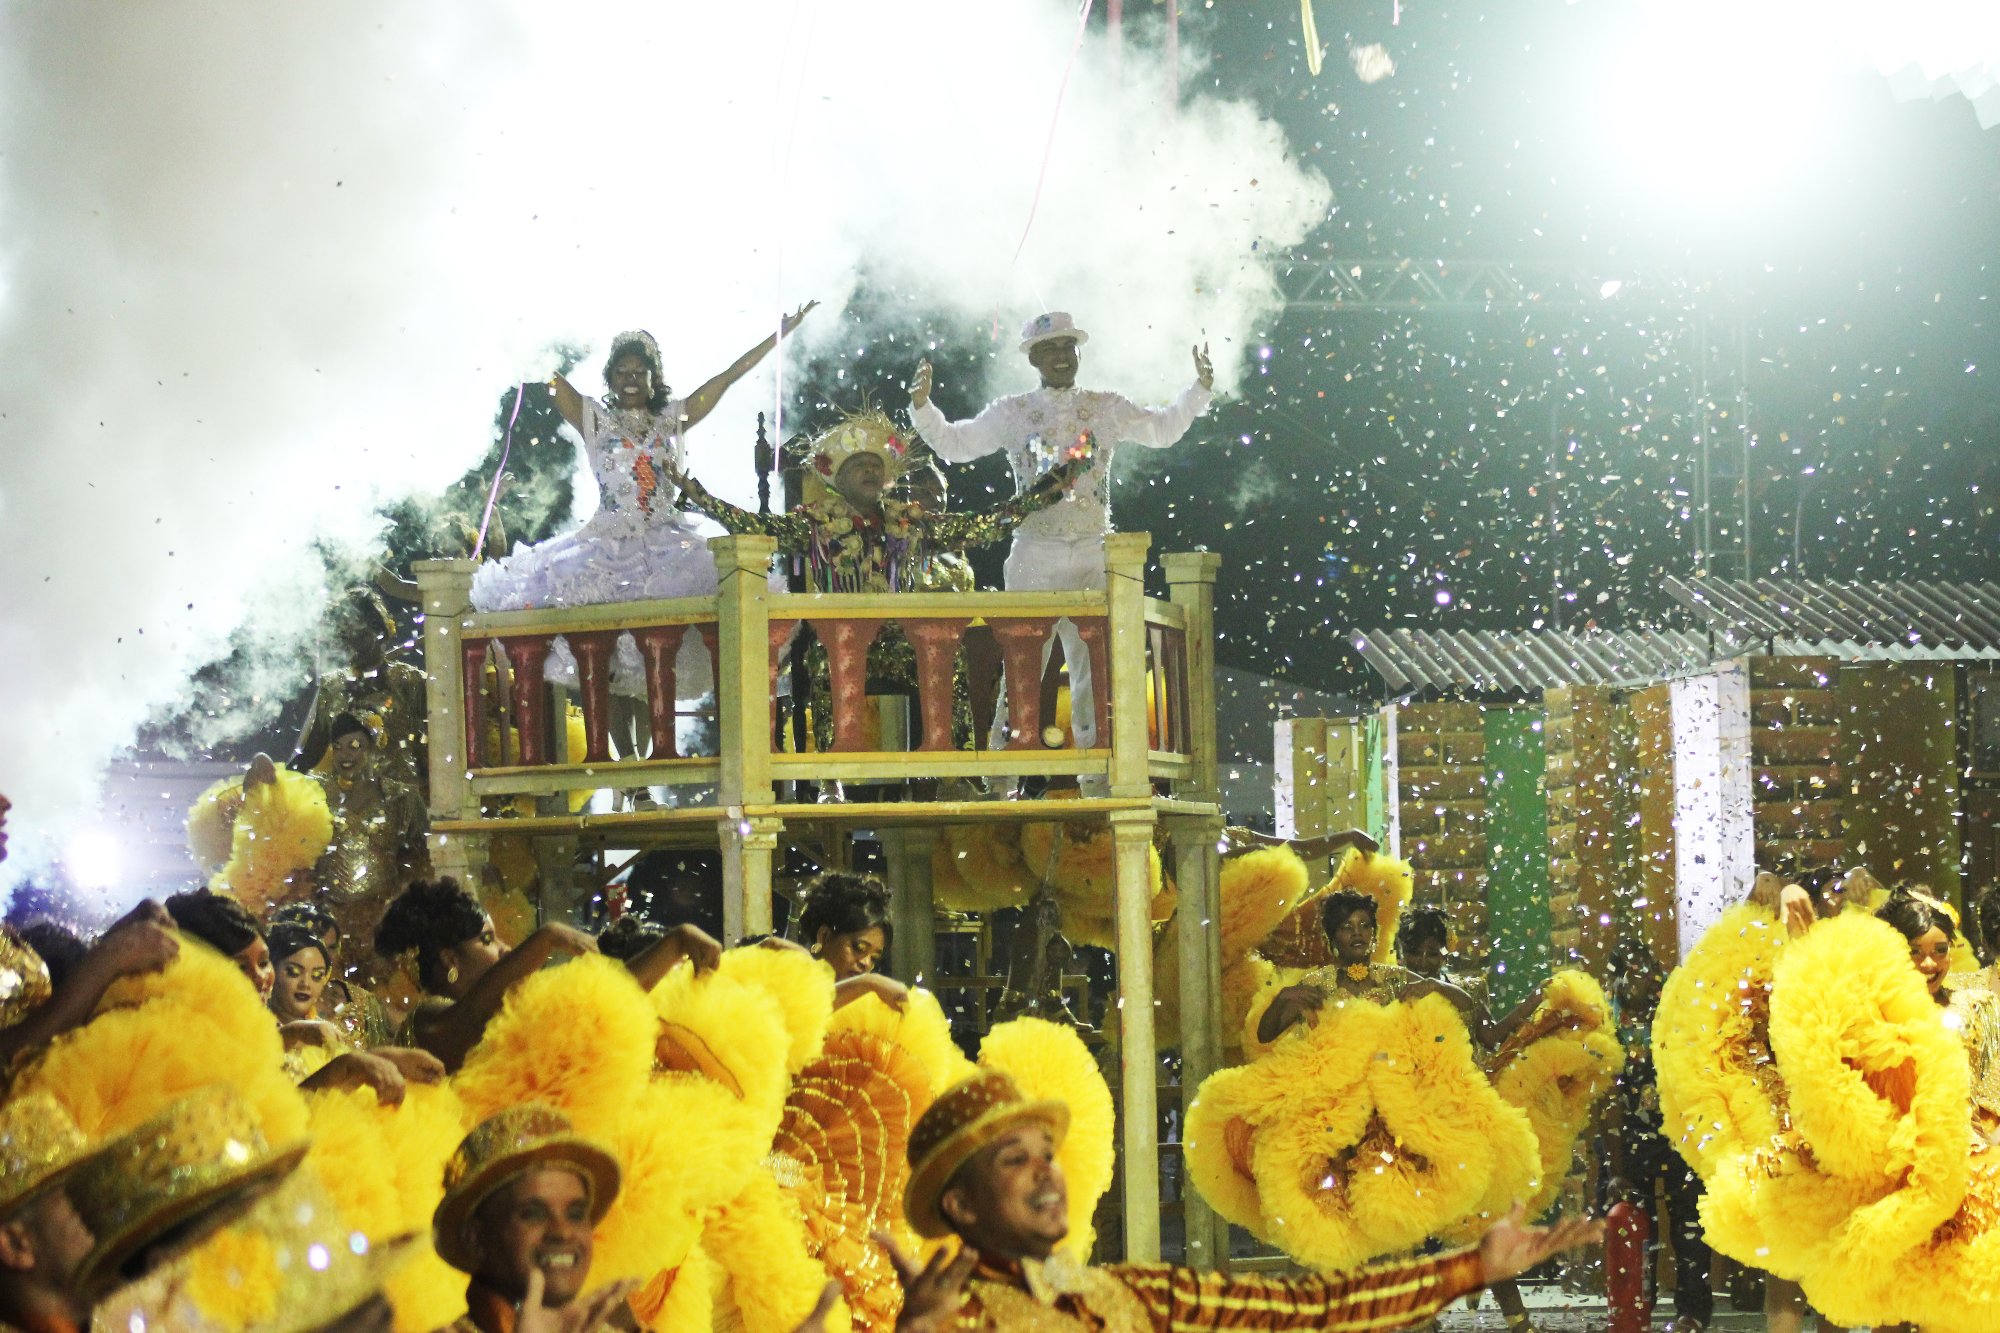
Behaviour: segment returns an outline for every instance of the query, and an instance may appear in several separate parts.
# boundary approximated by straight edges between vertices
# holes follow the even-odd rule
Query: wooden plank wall
[[[1643,926],[1656,958],[1669,966],[1679,963],[1678,934],[1675,889],[1677,872],[1675,830],[1674,751],[1670,684],[1662,683],[1641,689],[1631,697],[1638,824],[1636,842],[1639,894],[1630,901],[1631,912]]]
[[[1753,792],[1757,861],[1760,868],[1833,866],[1843,860],[1847,847],[1843,829],[1843,787],[1840,757],[1842,725],[1835,690],[1840,667],[1835,659],[1818,657],[1755,657],[1748,659],[1751,693]]]
[[[1545,693],[1551,934],[1557,964],[1578,963],[1602,978],[1616,930],[1621,898],[1631,897],[1637,888],[1627,830],[1637,803],[1630,757],[1619,754],[1621,738],[1629,750],[1631,729],[1619,721],[1630,709],[1606,686],[1571,686],[1554,688]]]
[[[1484,726],[1479,704],[1455,700],[1403,705],[1397,715],[1398,801],[1402,854],[1415,868],[1415,900],[1444,906],[1455,922],[1464,969],[1483,973],[1489,962],[1491,935],[1486,903],[1487,871]]]

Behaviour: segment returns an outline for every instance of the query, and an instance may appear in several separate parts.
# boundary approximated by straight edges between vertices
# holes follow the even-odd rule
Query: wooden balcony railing
[[[1143,597],[1146,534],[1114,534],[1108,541],[1106,590],[1047,593],[778,594],[764,582],[773,543],[757,535],[713,539],[721,578],[717,597],[482,614],[469,609],[470,561],[420,561],[416,571],[425,596],[434,819],[479,820],[482,798],[645,785],[714,786],[713,806],[724,808],[773,802],[775,781],[882,783],[904,779],[1012,775],[1101,777],[1116,799],[1177,795],[1201,801],[1214,792],[1212,630],[1214,557],[1202,554],[1165,556],[1171,601]],[[1045,647],[1063,618],[1073,621],[1089,654],[1099,745],[1089,750],[1045,745],[1042,678]],[[808,626],[826,651],[831,715],[830,749],[785,749],[778,718],[780,676],[801,626]],[[889,623],[898,627],[914,653],[915,721],[908,749],[871,749],[868,650]],[[690,707],[676,663],[689,643],[706,657],[714,683],[715,754],[681,755],[677,728]],[[627,635],[643,667],[644,699],[636,710],[646,752],[623,755],[614,731],[612,663]],[[986,749],[989,717],[972,718],[972,749],[957,748],[954,676],[963,668],[974,700],[991,698],[1002,668],[1007,679],[1005,748]],[[575,664],[574,697],[583,719],[583,754],[565,744],[566,693],[548,682],[549,662],[560,641]],[[976,625],[998,651],[963,651]]]

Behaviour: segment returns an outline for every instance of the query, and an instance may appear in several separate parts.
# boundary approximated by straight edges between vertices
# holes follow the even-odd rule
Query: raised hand
[[[872,1236],[887,1254],[903,1288],[904,1302],[896,1322],[897,1333],[946,1333],[955,1322],[964,1298],[965,1286],[977,1262],[977,1252],[963,1245],[955,1257],[948,1258],[941,1248],[920,1268],[886,1232],[876,1231]]]
[[[253,756],[247,768],[243,785],[246,793],[256,786],[276,783],[276,769],[275,764],[270,755],[260,752]]]
[[[691,961],[697,973],[705,973],[714,969],[719,963],[722,951],[719,942],[698,927],[691,924],[682,924],[667,930],[665,939],[676,942],[679,946],[683,957]]]
[[[793,331],[809,312],[817,306],[818,302],[814,300],[810,300],[797,310],[781,320],[781,328],[783,333],[788,334]]]
[[[394,1065],[407,1084],[437,1084],[443,1082],[448,1074],[443,1063],[430,1053],[413,1047],[385,1046],[374,1048],[372,1054]]]
[[[1205,391],[1213,388],[1213,369],[1206,342],[1191,349],[1197,374],[1197,381]]]
[[[628,1280],[605,1284],[579,1296],[566,1306],[552,1309],[544,1306],[545,1278],[539,1266],[529,1269],[525,1294],[514,1325],[516,1333],[587,1333],[605,1327],[638,1283]]]
[[[1483,1280],[1489,1285],[1515,1277],[1557,1253],[1602,1241],[1603,1221],[1576,1217],[1564,1218],[1547,1228],[1526,1225],[1525,1206],[1517,1202],[1511,1212],[1487,1232],[1479,1247]]]
[[[921,409],[929,404],[932,387],[932,365],[927,359],[920,362],[910,385],[910,401],[913,409]]]
[[[101,969],[106,982],[117,978],[161,971],[178,957],[180,946],[178,937],[172,930],[155,922],[149,917],[137,917],[122,922],[99,939],[85,957]]]

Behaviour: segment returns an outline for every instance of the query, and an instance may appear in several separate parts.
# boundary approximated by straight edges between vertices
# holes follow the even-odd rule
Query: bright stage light
[[[114,887],[123,871],[123,853],[117,838],[104,828],[83,829],[72,836],[66,846],[63,863],[72,884],[79,889],[98,890]]]
[[[1608,66],[1604,97],[1612,151],[1659,195],[1688,203],[1717,218],[1780,196],[1799,176],[1802,165],[1825,147],[1818,136],[1838,55],[1826,31],[1798,23],[1792,5],[1764,0],[1665,0],[1650,5],[1630,44]]]

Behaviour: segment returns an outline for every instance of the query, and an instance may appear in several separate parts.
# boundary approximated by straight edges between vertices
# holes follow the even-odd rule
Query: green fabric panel
[[[1551,930],[1548,821],[1545,784],[1546,753],[1542,709],[1487,707],[1483,713],[1488,878],[1486,889],[1492,944],[1489,984],[1492,1014],[1502,1014],[1529,994],[1548,970]]]
[[[1389,821],[1386,764],[1386,723],[1380,711],[1376,711],[1362,718],[1365,754],[1364,796],[1365,831],[1380,844],[1387,845]]]

